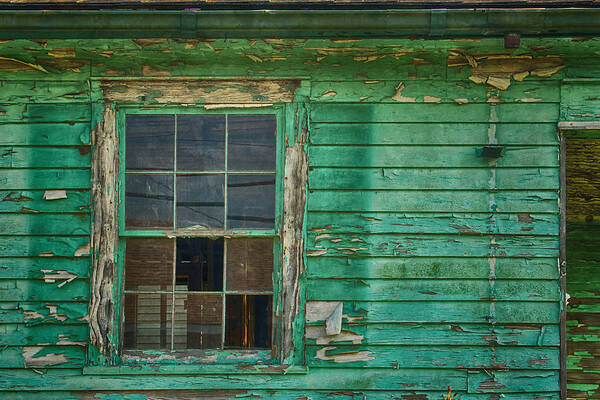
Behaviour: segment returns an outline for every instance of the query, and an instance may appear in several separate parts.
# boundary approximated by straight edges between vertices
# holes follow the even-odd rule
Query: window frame
[[[92,97],[91,141],[92,145],[91,238],[90,300],[88,314],[85,318],[89,325],[88,358],[83,370],[83,375],[204,374],[303,374],[307,372],[304,348],[305,306],[306,225],[308,186],[308,142],[311,84],[307,77],[208,78],[192,77],[141,78],[121,77],[91,77],[90,82]],[[120,315],[117,303],[121,301],[119,289],[121,277],[117,274],[119,229],[118,218],[120,191],[120,146],[117,129],[119,109],[126,107],[141,108],[147,111],[173,107],[185,108],[194,107],[200,110],[220,112],[235,110],[248,114],[269,107],[281,108],[283,122],[277,127],[283,161],[280,165],[284,190],[280,237],[282,253],[279,258],[278,294],[273,303],[278,333],[273,340],[273,364],[267,365],[247,359],[228,360],[231,364],[210,363],[202,364],[160,363],[163,361],[141,360],[138,364],[123,365],[120,354]]]
[[[255,108],[220,108],[213,110],[197,107],[167,106],[148,108],[132,105],[120,106],[116,114],[117,125],[116,127],[120,150],[119,169],[119,186],[125,189],[126,135],[126,115],[226,115],[265,115],[274,115],[276,120],[275,219],[274,229],[253,229],[243,228],[233,229],[179,230],[157,229],[138,230],[125,228],[125,190],[119,190],[118,220],[119,230],[119,241],[117,261],[117,293],[115,305],[119,323],[115,325],[115,335],[118,339],[118,352],[122,365],[136,365],[140,363],[155,362],[160,359],[162,364],[189,364],[193,362],[212,360],[217,355],[215,364],[231,364],[236,359],[268,365],[280,363],[273,349],[279,325],[274,311],[272,317],[272,341],[271,349],[198,349],[176,350],[136,350],[123,348],[125,253],[125,243],[127,238],[162,238],[175,240],[179,237],[192,238],[222,238],[229,239],[258,237],[263,238],[272,238],[274,243],[273,290],[272,310],[275,310],[279,294],[281,242],[281,228],[283,208],[283,172],[284,156],[283,145],[284,109],[283,105]],[[176,170],[164,172],[176,174]]]

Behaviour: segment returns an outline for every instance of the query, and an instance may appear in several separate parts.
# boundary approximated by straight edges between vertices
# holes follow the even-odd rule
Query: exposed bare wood
[[[113,331],[113,325],[115,309],[113,302],[113,295],[115,259],[118,244],[117,197],[117,188],[119,157],[119,150],[118,139],[115,128],[115,113],[111,106],[107,105],[104,112],[103,119],[92,133],[93,154],[92,161],[92,177],[93,185],[92,190],[94,217],[91,244],[93,251],[93,266],[91,282],[91,294],[89,310],[89,317],[91,344],[97,348],[100,354],[109,358],[114,348],[114,344],[110,342],[110,335]]]
[[[248,107],[250,105],[271,104],[279,102],[292,102],[299,80],[251,80],[247,79],[241,80],[151,80],[144,80],[121,81],[105,80],[100,83],[106,100],[122,103],[135,102],[155,102],[161,104],[171,103],[176,104],[223,104]]]
[[[283,206],[282,241],[282,276],[280,313],[281,319],[281,333],[278,347],[279,359],[282,363],[291,354],[293,347],[293,325],[300,308],[300,292],[299,281],[301,274],[305,271],[304,258],[303,224],[304,220],[306,197],[306,187],[308,179],[308,163],[306,151],[307,130],[306,121],[298,121],[301,117],[297,111],[296,116],[296,127],[301,126],[301,131],[293,145],[286,144],[285,155],[285,169]]]

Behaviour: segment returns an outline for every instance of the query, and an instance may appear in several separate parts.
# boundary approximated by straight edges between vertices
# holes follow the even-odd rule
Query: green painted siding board
[[[406,191],[330,191],[321,190],[309,192],[308,200],[308,210],[313,211],[368,212],[456,212],[461,213],[494,211],[507,213],[528,213],[557,212],[558,193],[554,191],[501,191],[497,192],[477,191]]]
[[[83,319],[88,313],[88,303],[62,302],[52,302],[48,303],[42,302],[0,302],[0,323],[4,324],[25,323],[30,326],[44,324],[72,324],[87,325],[87,321]]]
[[[326,234],[347,233],[423,233],[466,234],[470,235],[487,234],[558,235],[559,224],[559,216],[555,214],[536,214],[527,212],[510,214],[490,213],[473,213],[469,214],[461,213],[389,213],[379,212],[361,213],[319,212],[313,211],[308,213],[308,230],[322,235]]]
[[[11,346],[4,348],[0,356],[0,368],[64,368],[83,367],[85,359],[85,349],[81,346],[47,346]]]
[[[511,347],[480,347],[458,346],[451,347],[433,346],[365,346],[341,345],[339,346],[307,346],[307,358],[309,367],[314,366],[337,368],[343,368],[349,366],[363,366],[369,368],[471,368],[526,370],[554,370],[559,369],[559,348]],[[351,361],[353,356],[358,357],[359,361]]]
[[[598,121],[600,118],[600,98],[598,94],[600,91],[600,83],[592,81],[588,82],[583,81],[581,82],[570,82],[561,86],[561,120],[580,121]]]
[[[4,170],[0,182],[0,189],[4,190],[9,189],[23,190],[40,189],[86,189],[91,187],[90,179],[91,175],[90,171],[86,169],[51,169],[47,170],[27,169],[15,169],[13,170]]]
[[[474,372],[468,373],[468,389],[469,393],[501,393],[536,392],[542,390],[559,390],[559,375],[558,371],[482,371]]]
[[[466,371],[427,369],[415,369],[393,370],[389,369],[371,370],[360,368],[349,368],[332,371],[327,369],[316,368],[305,375],[241,375],[234,378],[216,375],[173,375],[164,380],[158,379],[154,376],[86,376],[75,370],[49,370],[43,376],[29,370],[3,370],[0,376],[0,387],[10,386],[14,390],[34,391],[40,387],[55,390],[104,390],[111,387],[129,388],[134,390],[181,389],[192,387],[197,389],[212,390],[227,388],[232,389],[246,389],[250,387],[259,387],[267,389],[301,389],[310,388],[314,390],[360,390],[366,387],[372,390],[388,390],[392,388],[409,388],[413,390],[427,390],[444,391],[449,386],[456,390],[462,391],[466,390]]]
[[[414,391],[409,390],[387,391],[360,390],[350,391],[316,391],[304,389],[298,390],[266,390],[248,389],[246,390],[223,392],[219,393],[220,399],[234,400],[240,396],[251,396],[273,400],[303,399],[303,395],[307,400],[362,400],[366,398],[370,400],[388,400],[396,398],[408,398],[416,396],[422,400],[440,400],[448,391]],[[214,399],[214,392],[192,390],[158,391],[148,391],[132,390],[127,392],[103,390],[94,392],[95,400],[154,400],[157,396],[161,396],[163,400],[170,400],[190,398],[197,399]],[[0,400],[30,400],[33,394],[37,400],[80,400],[86,396],[91,396],[90,392],[75,391],[43,392],[20,392],[0,393]],[[533,400],[542,398],[546,400],[560,400],[557,392],[539,392],[538,393],[516,394],[505,393],[503,400]],[[461,391],[460,398],[466,400],[489,400],[489,394],[469,394]],[[5,396],[8,394],[13,397]]]
[[[73,122],[90,121],[90,104],[21,104],[19,105],[0,105],[0,122]]]
[[[319,279],[306,281],[307,299],[312,300],[335,301],[335,300],[350,301],[472,301],[487,299],[493,299],[499,301],[558,301],[557,281],[532,280],[494,280],[493,283],[488,280],[380,280],[362,279],[358,280],[346,279]]]
[[[30,123],[22,124],[0,124],[0,145],[43,146],[73,146],[86,145],[90,144],[90,123]]]
[[[343,256],[339,257],[308,257],[307,262],[307,278],[386,279],[394,280],[415,279],[419,280],[438,279],[488,279],[490,274],[490,259],[486,257],[475,258],[459,257],[450,258],[430,257],[356,257]],[[496,279],[558,279],[558,267],[556,258],[517,258],[499,257],[494,260],[494,271]]]
[[[29,326],[25,324],[2,324],[0,327],[0,334],[2,338],[0,341],[2,345],[15,346],[57,345],[72,345],[76,344],[83,345],[87,344],[89,336],[89,328],[85,325],[39,325]]]
[[[78,191],[70,190],[65,191],[66,198],[54,200],[44,200],[45,190],[2,190],[0,193],[0,212],[5,213],[15,213],[19,212],[32,213],[42,213],[46,212],[55,213],[89,213],[90,201],[90,192],[83,190]],[[87,171],[81,171],[81,173],[90,173]]]
[[[418,104],[404,103],[399,104],[314,104],[311,108],[311,116],[313,122],[413,122],[542,122],[557,121],[559,117],[559,104],[550,104],[532,103],[525,106],[521,104],[500,104],[496,105],[484,104]]]
[[[81,146],[77,148],[59,147],[50,148],[30,147],[18,147],[12,146],[10,147],[0,147],[0,168],[89,168],[91,161],[91,150],[89,146]]]
[[[311,83],[311,98],[317,102],[335,103],[339,102],[394,103],[400,101],[393,98],[397,91],[399,85],[404,85],[400,92],[405,101],[413,100],[417,103],[454,103],[458,101],[472,103],[500,102],[505,103],[539,103],[558,103],[560,99],[559,82],[545,81],[535,81],[515,82],[506,90],[498,90],[468,81],[451,82],[430,80],[426,81],[409,80],[402,82],[395,80],[391,81],[316,81]]]
[[[311,143],[317,145],[359,145],[363,144],[376,145],[441,145],[445,144],[462,145],[484,145],[489,143],[489,133],[491,128],[495,129],[495,135],[500,145],[558,145],[556,123],[531,123],[527,124],[509,123],[491,123],[487,122],[473,123],[374,123],[347,124],[333,123],[315,123],[311,124],[310,139]]]
[[[498,324],[556,324],[559,320],[560,305],[555,302],[506,302],[472,301],[458,302],[441,302],[432,300],[426,303],[420,302],[368,302],[362,301],[344,302],[343,306],[344,320],[346,322],[367,323],[396,323],[400,322],[421,323],[431,322],[436,323],[443,321],[447,323],[485,323],[494,322]]]
[[[76,279],[70,281],[67,279],[52,279],[50,274],[48,279],[26,280],[0,280],[0,297],[5,301],[52,301],[56,302],[71,301],[83,301],[89,299],[90,286],[86,280]]]
[[[3,214],[0,219],[0,235],[86,235],[90,234],[91,226],[90,214]]]
[[[90,100],[89,91],[89,84],[85,81],[27,81],[6,81],[0,81],[0,102],[5,103],[67,103],[84,102]]]
[[[402,324],[380,323],[371,324],[349,323],[342,326],[341,335],[326,335],[325,326],[311,326],[308,330],[307,337],[307,344],[336,345],[362,344],[379,345],[416,345],[431,346],[435,345],[454,346],[490,346],[559,346],[560,341],[558,325],[518,325],[512,326],[472,324],[432,324],[406,323]]]
[[[471,190],[489,187],[500,190],[528,188],[530,190],[557,190],[559,185],[559,168],[472,168],[468,170],[455,168],[434,169],[364,168],[360,169],[340,168],[314,168],[309,171],[309,189],[318,189],[436,189]]]
[[[43,256],[45,255],[52,256],[73,257],[89,255],[89,248],[90,238],[86,236],[74,236],[76,237],[64,236],[0,236],[0,256],[22,257]]]
[[[309,166],[314,167],[348,167],[429,168],[475,168],[490,167],[490,161],[486,158],[479,156],[483,146],[385,146],[381,145],[373,146],[328,146],[313,146],[309,148]],[[535,147],[530,146],[505,147],[503,156],[498,159],[496,163],[498,167],[530,167],[534,168],[545,167],[558,167],[558,148],[554,146]]]
[[[0,279],[38,279],[42,278],[48,274],[57,274],[74,275],[80,278],[88,278],[91,262],[90,257],[70,257],[66,258],[56,257],[2,257],[0,260]],[[62,281],[59,278],[57,282]]]

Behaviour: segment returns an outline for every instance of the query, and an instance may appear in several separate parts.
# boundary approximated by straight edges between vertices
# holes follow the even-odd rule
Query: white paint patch
[[[44,274],[42,278],[45,283],[54,283],[58,280],[65,280],[59,284],[58,287],[61,287],[77,278],[77,275],[63,270],[56,271],[52,270],[40,270]]]
[[[49,353],[41,356],[37,356],[38,353],[44,349],[44,346],[25,346],[22,351],[22,355],[24,359],[24,365],[26,368],[45,367],[63,364],[70,362],[65,355],[61,353]]]
[[[46,190],[43,196],[43,200],[51,201],[53,200],[66,199],[68,198],[66,192],[66,190]]]
[[[329,361],[332,360],[336,363],[344,363],[364,361],[369,361],[375,359],[375,356],[372,356],[373,352],[366,350],[338,353],[331,355],[326,354],[327,351],[336,349],[338,347],[323,347],[317,351],[316,358]]]
[[[347,330],[341,330],[340,334],[334,335],[327,335],[325,327],[321,326],[308,326],[306,330],[306,338],[311,339],[315,339],[318,345],[327,345],[331,343],[338,343],[349,342],[356,345],[361,344],[364,338],[364,336],[356,334],[351,331]]]

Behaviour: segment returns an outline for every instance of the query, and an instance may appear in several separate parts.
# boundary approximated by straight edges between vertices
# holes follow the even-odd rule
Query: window
[[[123,324],[121,329],[122,347],[125,352],[137,350],[180,351],[198,349],[270,349],[273,345],[275,326],[273,308],[279,259],[282,181],[279,174],[281,153],[277,131],[279,115],[277,109],[255,112],[191,113],[187,111],[125,109],[119,122],[125,136],[121,135],[121,181],[125,188],[121,192],[121,211],[119,215],[119,243],[124,279],[122,300]]]

